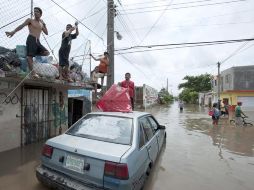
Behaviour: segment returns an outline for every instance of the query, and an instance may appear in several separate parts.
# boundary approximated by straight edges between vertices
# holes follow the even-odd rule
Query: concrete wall
[[[237,100],[238,102],[237,98],[240,97],[246,96],[247,97],[254,97],[254,92],[223,92],[225,93],[221,93],[221,99],[223,100],[224,98],[229,100],[229,105],[237,105]]]
[[[213,94],[212,92],[203,92],[199,93],[199,105],[206,106],[211,106],[214,101],[215,103],[214,99]]]
[[[21,87],[17,88],[4,103],[2,103],[7,95],[18,85],[13,82],[3,82],[0,77],[0,152],[16,148],[21,146],[21,131],[22,133],[21,126]],[[68,128],[68,93],[67,88],[56,87],[48,88],[49,93],[48,98],[48,102],[43,103],[49,106],[49,118],[44,121],[49,121],[50,131],[50,135],[53,136],[59,135],[59,132],[65,132]],[[23,144],[24,142],[24,131],[23,134]],[[31,96],[27,99],[32,98]],[[59,95],[62,94],[62,96]]]
[[[254,90],[254,66],[242,66],[240,67],[233,67],[226,70],[222,71],[221,76],[221,91],[234,90]],[[217,91],[217,87],[214,87],[214,90]]]
[[[68,93],[67,89],[55,88],[53,88],[51,94],[51,99],[49,103],[49,104],[53,105],[51,107],[51,111],[50,116],[53,121],[51,124],[51,133],[50,131],[51,136],[54,136],[59,135],[60,129],[60,125],[62,129],[62,133],[66,131],[68,128]],[[60,106],[60,93],[62,93],[63,97],[63,104],[64,105]]]
[[[1,103],[4,101],[6,95],[7,95],[16,87],[16,83],[10,82],[4,82],[0,81],[0,134],[0,152],[18,147],[20,146],[21,140],[21,119],[15,116],[21,114],[21,104],[20,100],[21,94],[21,89],[19,88],[12,93],[9,98],[7,98],[5,103]]]
[[[143,106],[146,108],[155,104],[157,104],[158,100],[158,91],[155,89],[145,84],[143,86]]]
[[[232,68],[234,69],[235,80],[234,81],[234,90],[254,90],[254,66],[245,66],[243,67],[236,67]]]
[[[139,106],[142,106],[143,104],[143,87],[135,87],[135,104]]]
[[[234,89],[234,72],[233,68],[229,68],[231,69],[228,69],[222,72],[221,75],[221,91],[232,90]]]

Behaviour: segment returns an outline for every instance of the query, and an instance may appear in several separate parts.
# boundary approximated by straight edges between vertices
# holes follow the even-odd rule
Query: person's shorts
[[[95,75],[95,78],[99,79],[97,78],[101,78],[105,76],[105,73],[95,73],[94,77]]]
[[[63,67],[68,66],[69,66],[69,52],[62,49],[60,49],[59,52],[59,66]]]
[[[27,51],[27,56],[31,56],[33,57],[37,55],[42,55],[46,52],[48,52],[48,50],[42,45],[41,44],[39,40],[35,37],[31,35],[28,35],[26,43]]]
[[[241,117],[235,117],[235,124],[238,125],[242,125],[243,124],[242,119]]]

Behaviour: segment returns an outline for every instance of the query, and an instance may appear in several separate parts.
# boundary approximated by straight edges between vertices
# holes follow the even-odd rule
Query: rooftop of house
[[[56,79],[42,78],[36,79],[32,79],[28,77],[24,77],[16,75],[12,76],[5,76],[0,77],[0,81],[7,82],[11,81],[12,82],[16,82],[18,86],[18,84],[23,83],[27,85],[39,86],[46,87],[55,87],[67,89],[91,89],[89,90],[93,89],[92,82],[89,81],[85,82],[69,82],[61,80]]]

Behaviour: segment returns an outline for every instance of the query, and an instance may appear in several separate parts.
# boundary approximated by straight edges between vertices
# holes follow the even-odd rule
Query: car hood
[[[131,146],[129,145],[125,145],[112,143],[101,141],[90,139],[75,136],[64,134],[59,136],[58,136],[47,141],[46,144],[59,149],[64,150],[68,152],[73,152],[73,153],[87,156],[103,160],[115,162],[120,162],[121,158],[125,152],[129,150]]]

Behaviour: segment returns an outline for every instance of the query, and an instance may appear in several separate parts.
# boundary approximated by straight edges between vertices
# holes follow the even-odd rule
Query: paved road
[[[237,128],[228,124],[228,119],[221,119],[219,126],[214,128],[211,124],[211,120],[207,114],[208,111],[196,106],[191,106],[185,107],[183,113],[180,113],[176,103],[167,107],[155,107],[147,111],[152,112],[161,123],[167,125],[167,140],[165,145],[145,186],[144,190],[164,190],[168,189],[173,190],[213,190],[217,189],[230,190],[252,190],[254,186],[254,127]],[[22,149],[17,149],[6,152],[0,153],[0,190],[45,190],[48,189],[38,183],[35,176],[35,168],[39,163],[39,159],[41,144],[27,146]],[[254,117],[254,113],[247,113],[250,115]]]

